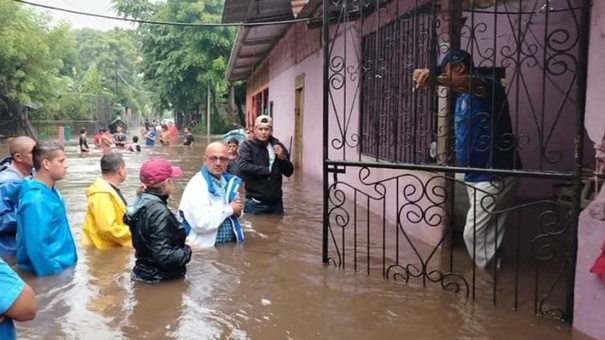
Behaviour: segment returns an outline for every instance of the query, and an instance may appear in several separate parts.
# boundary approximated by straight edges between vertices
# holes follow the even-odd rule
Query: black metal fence
[[[590,1],[545,0],[483,1],[437,0],[417,1],[360,1],[324,0],[324,224],[323,262],[339,267],[360,270],[410,284],[433,285],[475,300],[485,300],[518,308],[529,305],[534,313],[571,320],[578,216],[581,208],[579,195],[565,198],[558,189],[563,186],[580,193],[583,172],[592,165],[584,163],[584,114]],[[412,78],[419,68],[427,71],[426,81]],[[449,55],[449,62],[438,66],[440,59]]]

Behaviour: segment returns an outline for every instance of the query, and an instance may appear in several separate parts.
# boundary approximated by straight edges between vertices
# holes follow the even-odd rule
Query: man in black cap
[[[255,214],[283,214],[282,189],[282,176],[290,177],[293,173],[293,165],[289,159],[289,153],[285,146],[272,136],[272,117],[265,115],[261,115],[255,120],[254,137],[243,142],[239,150],[238,161],[239,170],[245,185],[246,197],[244,208],[244,213]]]
[[[506,93],[500,80],[491,78],[491,74],[484,75],[476,73],[471,55],[462,49],[446,54],[439,64],[435,85],[447,87],[456,94],[454,120],[455,149],[458,165],[471,168],[520,169],[521,165],[516,150],[516,141],[513,134]],[[483,268],[490,264],[500,268],[500,247],[504,236],[507,213],[499,213],[510,206],[514,198],[518,181],[513,177],[503,177],[485,173],[466,173],[465,178],[470,204],[464,231],[464,239],[469,253],[478,267]],[[416,69],[412,75],[417,88],[428,87],[431,77],[429,69]]]

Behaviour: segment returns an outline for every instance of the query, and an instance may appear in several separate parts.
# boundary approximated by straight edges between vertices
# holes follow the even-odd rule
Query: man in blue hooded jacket
[[[66,159],[62,146],[56,143],[42,142],[36,145],[33,150],[33,161],[36,173],[33,178],[24,180],[21,184],[19,190],[19,200],[17,212],[17,265],[20,269],[33,272],[38,276],[53,275],[58,274],[67,268],[75,265],[77,261],[76,247],[70,230],[63,198],[55,187],[55,183],[65,177],[67,168]]]
[[[456,102],[454,110],[454,127],[456,160],[460,166],[469,168],[490,169],[521,169],[522,167],[516,147],[516,139],[513,131],[506,93],[502,81],[489,74],[479,74],[474,65],[472,56],[465,50],[456,50],[445,55],[439,65],[439,74],[435,78],[435,85],[447,87],[455,93]],[[507,210],[513,205],[518,182],[516,178],[511,176],[500,176],[488,173],[469,172],[464,175],[470,203],[463,235],[469,253],[478,268],[495,267],[500,269],[501,247],[506,229],[508,214]],[[412,75],[417,88],[429,87],[431,76],[429,69],[416,69]]]
[[[10,156],[0,162],[0,256],[11,255],[15,255],[16,249],[16,234],[17,230],[16,219],[16,206],[18,194],[17,189],[26,176],[30,176],[33,168],[32,150],[36,142],[32,139],[26,136],[18,136],[9,145]]]

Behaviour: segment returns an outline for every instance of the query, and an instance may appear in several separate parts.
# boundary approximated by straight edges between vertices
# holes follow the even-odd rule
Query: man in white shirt
[[[243,211],[243,207],[237,191],[242,179],[226,172],[229,159],[227,147],[218,141],[208,145],[203,156],[204,164],[199,172],[194,175],[188,183],[183,193],[179,206],[179,216],[188,233],[188,241],[191,245],[199,247],[208,247],[223,243],[242,242],[244,237],[239,221]]]

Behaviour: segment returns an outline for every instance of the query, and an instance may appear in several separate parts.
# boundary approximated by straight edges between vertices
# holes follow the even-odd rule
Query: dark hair
[[[110,152],[103,155],[100,161],[101,171],[102,174],[107,174],[116,173],[119,169],[119,168],[124,166],[125,164],[124,160],[121,153],[117,152]]]
[[[232,138],[228,140],[227,145],[232,144],[238,145],[239,147],[239,142],[237,138]]]
[[[136,191],[136,195],[139,196],[144,192],[156,194],[160,195],[163,194],[163,191],[166,184],[166,181],[163,182],[151,185],[147,185],[144,189],[141,185]]]
[[[99,130],[101,131],[100,132],[104,133],[105,131],[106,133],[107,129],[103,128]]]
[[[82,134],[86,132],[86,128],[85,127],[81,127],[83,128],[80,128],[80,134]]]
[[[41,164],[43,160],[47,160],[52,161],[56,157],[55,154],[58,151],[64,151],[64,149],[59,143],[53,142],[44,141],[42,142],[37,142],[33,149],[32,154],[34,167],[37,171],[41,169]]]
[[[132,141],[135,143],[137,143],[139,139],[138,136],[133,136]]]

